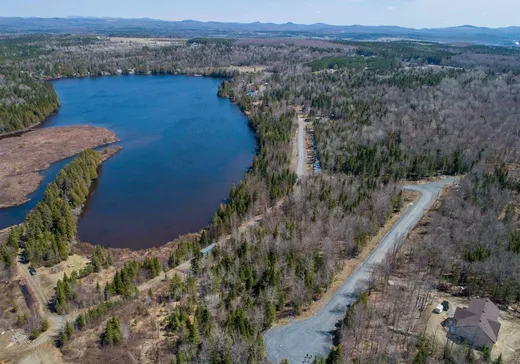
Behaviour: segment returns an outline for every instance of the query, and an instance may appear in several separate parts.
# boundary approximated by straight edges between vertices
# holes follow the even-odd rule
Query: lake
[[[221,79],[181,76],[121,76],[109,77],[58,80],[53,82],[61,103],[58,113],[50,117],[41,127],[50,127],[83,124],[105,127],[117,133],[123,150],[104,163],[79,221],[79,240],[110,247],[140,249],[164,244],[182,234],[198,231],[207,225],[220,203],[226,199],[233,183],[237,184],[243,177],[254,157],[256,145],[254,135],[248,125],[246,116],[227,99],[219,98],[217,92]],[[45,182],[32,196],[33,200],[27,204],[7,209],[0,209],[0,226],[9,218],[10,224],[22,221],[24,216],[42,195],[44,185],[53,179],[59,168],[53,166],[45,173]]]

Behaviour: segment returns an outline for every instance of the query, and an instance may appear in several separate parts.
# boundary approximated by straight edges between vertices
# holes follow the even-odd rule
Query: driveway
[[[309,356],[327,356],[331,347],[331,331],[335,329],[335,324],[343,318],[348,305],[355,301],[357,292],[367,289],[373,266],[383,261],[386,255],[393,250],[400,237],[409,233],[419,221],[425,212],[437,198],[443,186],[455,182],[454,178],[446,178],[440,181],[423,184],[403,186],[404,189],[417,191],[421,193],[420,198],[412,205],[408,207],[397,222],[381,241],[364,263],[360,265],[338,290],[329,303],[325,306],[314,316],[306,320],[293,321],[286,325],[272,328],[264,333],[264,338],[268,360],[274,363],[279,363],[284,359],[288,359],[291,364],[298,363],[313,363]]]

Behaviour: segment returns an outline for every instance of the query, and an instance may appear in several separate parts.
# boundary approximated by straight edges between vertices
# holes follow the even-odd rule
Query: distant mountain
[[[459,42],[506,46],[515,46],[515,42],[520,38],[520,27],[492,28],[478,27],[467,25],[445,28],[414,29],[395,26],[366,26],[360,25],[340,26],[321,23],[308,25],[289,23],[282,24],[268,23],[202,22],[193,20],[175,21],[165,21],[146,18],[134,19],[112,18],[71,17],[63,18],[30,18],[0,17],[0,33],[53,33],[139,35],[193,37],[197,36],[220,37],[305,37],[360,40],[395,39],[409,39],[442,42]]]

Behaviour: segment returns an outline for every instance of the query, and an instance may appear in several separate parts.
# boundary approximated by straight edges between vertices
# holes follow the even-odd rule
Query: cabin
[[[475,348],[482,348],[485,346],[491,349],[498,339],[500,329],[501,325],[498,320],[499,316],[499,309],[488,299],[483,298],[479,299],[475,299],[471,301],[468,308],[456,308],[450,329],[451,333],[463,340],[471,346]]]

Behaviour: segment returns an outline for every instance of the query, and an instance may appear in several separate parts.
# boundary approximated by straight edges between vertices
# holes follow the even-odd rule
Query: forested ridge
[[[88,269],[62,278],[54,291],[53,308],[59,314],[80,310],[77,319],[66,324],[59,345],[66,360],[89,363],[130,358],[165,363],[261,363],[267,358],[261,334],[280,320],[295,318],[324,296],[339,271],[366,246],[390,218],[405,206],[399,182],[448,175],[465,175],[458,189],[450,190],[437,210],[431,212],[423,233],[411,236],[402,254],[396,254],[375,271],[371,288],[348,312],[327,363],[414,362],[467,363],[467,351],[436,352],[428,338],[410,335],[393,347],[389,327],[406,321],[402,312],[414,312],[417,292],[432,284],[447,290],[463,284],[466,294],[488,296],[500,304],[516,304],[520,300],[518,198],[520,64],[518,50],[405,42],[332,43],[313,41],[299,43],[282,40],[214,40],[195,39],[182,46],[124,45],[97,39],[45,36],[38,40],[21,37],[18,42],[31,44],[24,59],[4,58],[8,69],[24,68],[40,78],[128,73],[177,73],[233,76],[221,84],[218,95],[228,97],[245,111],[258,139],[258,152],[249,171],[215,213],[210,225],[196,238],[183,239],[165,254],[147,253],[137,259],[118,261],[100,248],[94,249]],[[98,157],[88,156],[55,185],[20,229],[14,229],[2,255],[11,257],[18,240],[32,264],[53,265],[67,255],[75,226],[66,222],[70,210],[84,201]],[[291,166],[297,116],[305,117],[314,130],[316,155],[323,173],[298,180]],[[162,280],[144,293],[139,293],[139,285],[155,277]],[[55,52],[38,53],[38,42],[55,46]],[[211,254],[203,257],[199,249],[220,240]],[[257,223],[239,230],[241,224],[256,216],[263,216]],[[387,281],[396,274],[406,283],[392,287]],[[374,305],[374,295],[384,302],[383,307]],[[163,277],[166,268],[177,268]],[[88,351],[88,358],[77,354]]]

